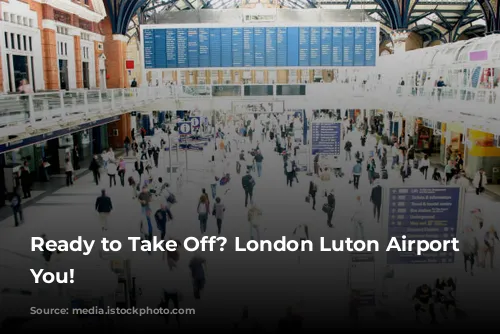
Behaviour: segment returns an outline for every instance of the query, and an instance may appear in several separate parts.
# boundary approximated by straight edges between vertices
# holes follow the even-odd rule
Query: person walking
[[[65,168],[66,180],[66,184],[68,187],[72,185],[73,185],[73,175],[74,171],[73,166],[69,158],[66,158],[65,161]]]
[[[260,150],[257,150],[255,156],[254,155],[254,160],[256,165],[257,173],[258,177],[261,177],[262,173],[262,162],[264,159],[264,158]]]
[[[483,192],[484,192],[485,188],[484,186],[487,184],[487,179],[486,174],[483,168],[480,168],[476,173],[473,180],[473,185],[476,190],[476,195],[478,195]]]
[[[245,194],[245,206],[246,208],[248,204],[248,200],[250,200],[250,203],[253,203],[253,190],[255,185],[255,181],[250,173],[250,170],[247,170],[246,175],[242,177],[242,186],[244,190]]]
[[[110,189],[113,185],[113,182],[116,187],[116,176],[118,168],[114,160],[110,160],[107,165],[107,173],[109,177],[109,183]]]
[[[314,181],[310,181],[308,193],[309,196],[312,201],[312,209],[315,210],[316,200],[316,196],[318,189],[317,185]]]
[[[20,223],[24,223],[24,219],[21,201],[21,197],[19,194],[19,189],[20,188],[16,187],[10,199],[10,205],[13,213],[15,226],[19,226]]]
[[[382,201],[382,188],[380,184],[379,185],[379,180],[374,180],[374,185],[371,191],[370,200],[370,201],[373,205],[373,214],[377,221],[377,223],[380,223],[380,217]]]
[[[198,217],[200,225],[200,230],[202,235],[206,232],[209,208],[209,203],[207,199],[207,196],[203,195],[201,195],[199,199],[198,205],[197,208]]]
[[[430,162],[429,158],[427,154],[425,154],[423,158],[419,161],[419,168],[420,172],[424,175],[425,179],[426,180],[427,180],[427,176],[428,170],[430,166]]]
[[[125,185],[125,181],[126,167],[126,163],[123,158],[120,158],[120,160],[118,166],[118,175],[120,179],[120,182],[123,188]]]
[[[23,166],[23,167],[20,168],[20,176],[21,186],[23,193],[23,198],[26,199],[31,197],[31,176],[29,170]]]
[[[254,204],[252,204],[252,205],[248,211],[247,215],[248,223],[249,221],[250,233],[250,239],[253,240],[260,241],[260,222],[262,215],[262,211]]]
[[[107,231],[108,229],[108,221],[109,215],[113,208],[111,199],[106,195],[106,192],[103,188],[101,191],[101,196],[97,197],[95,204],[95,209],[98,213],[101,224],[102,231]]]
[[[346,161],[351,160],[351,154],[352,144],[348,139],[344,146],[345,154],[346,152],[346,157],[345,159]]]
[[[327,223],[328,227],[332,228],[334,227],[332,221],[336,205],[336,201],[334,193],[334,189],[331,189],[328,193],[326,197],[327,197],[327,203],[325,203],[323,207],[323,213],[324,211],[327,215]]]
[[[95,155],[94,155],[89,167],[89,169],[92,173],[94,178],[94,183],[95,181],[96,185],[99,185],[100,177],[100,166],[98,161],[98,157]]]
[[[218,232],[218,235],[221,235],[221,231],[222,223],[224,218],[225,206],[222,202],[220,197],[216,197],[212,212],[216,219]]]
[[[161,204],[161,208],[156,211],[154,216],[157,224],[157,227],[161,234],[160,235],[161,240],[165,240],[167,222],[173,219],[173,218],[172,214],[170,210],[166,205],[167,204]]]
[[[357,189],[359,188],[359,181],[361,176],[362,170],[361,160],[357,160],[352,170],[353,182],[354,188]]]

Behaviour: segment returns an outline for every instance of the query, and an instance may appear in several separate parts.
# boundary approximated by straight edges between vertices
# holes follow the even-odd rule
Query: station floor
[[[170,272],[160,253],[131,252],[129,236],[139,236],[140,209],[129,185],[109,187],[108,176],[103,174],[99,186],[94,185],[91,173],[78,178],[74,186],[61,188],[32,201],[24,210],[25,224],[14,228],[13,216],[0,221],[0,251],[7,256],[2,260],[11,271],[24,275],[23,283],[33,279],[27,267],[33,263],[41,263],[41,254],[30,252],[30,238],[44,234],[50,239],[73,239],[81,235],[84,239],[99,240],[103,237],[120,240],[124,246],[121,252],[106,255],[108,259],[131,259],[132,270],[142,294],[138,298],[138,306],[158,306],[162,286],[176,287],[183,294],[180,307],[195,307],[197,314],[215,314],[213,328],[220,328],[221,321],[229,325],[240,316],[242,306],[249,306],[252,317],[267,318],[270,314],[285,315],[286,307],[291,306],[303,313],[306,328],[315,328],[318,317],[329,317],[333,322],[345,320],[348,315],[349,295],[347,270],[350,258],[347,252],[302,252],[298,261],[298,253],[203,252],[208,264],[206,287],[201,300],[194,300],[188,264],[193,254],[182,250],[177,270]],[[222,154],[216,153],[216,164],[210,162],[213,151],[213,142],[208,144],[204,152],[188,152],[187,161],[188,170],[182,170],[183,183],[176,182],[180,173],[174,174],[171,181],[167,172],[168,154],[164,153],[160,158],[160,167],[152,173],[169,181],[179,201],[171,208],[175,219],[167,226],[167,236],[176,239],[201,236],[196,208],[202,187],[209,192],[215,176],[231,173],[232,178],[228,186],[217,186],[217,194],[227,206],[221,234],[229,239],[225,249],[230,249],[236,236],[246,242],[250,237],[240,175],[236,175],[235,166],[240,149],[248,151],[259,141],[264,158],[262,177],[255,176],[254,202],[263,211],[261,239],[295,238],[293,232],[298,224],[308,223],[310,236],[318,249],[319,237],[337,240],[355,236],[351,220],[355,196],[361,196],[365,212],[365,239],[386,240],[387,228],[383,221],[379,225],[373,218],[371,205],[369,201],[370,187],[366,174],[362,175],[359,190],[355,190],[348,182],[353,163],[340,158],[346,176],[325,184],[318,180],[319,190],[335,188],[337,207],[333,220],[335,228],[329,228],[321,208],[326,199],[318,195],[317,210],[311,210],[311,204],[305,202],[311,177],[302,172],[291,188],[286,186],[282,158],[273,151],[275,144],[261,138],[258,124],[253,144],[239,142],[239,151],[236,146],[237,137],[232,127],[224,131],[229,134],[232,152],[223,160]],[[384,252],[380,251],[376,256],[374,283],[377,287],[379,307],[393,319],[406,320],[412,325],[414,320],[412,295],[416,287],[424,283],[432,285],[437,277],[453,277],[458,281],[457,294],[460,306],[470,317],[479,320],[491,315],[494,309],[483,306],[497,301],[500,290],[498,270],[476,268],[473,276],[463,271],[463,255],[456,252],[454,265],[394,265],[395,277],[383,281],[386,270]],[[96,247],[87,258],[75,253],[60,254],[62,267],[75,269],[75,279],[80,289],[91,289],[99,284],[99,275],[91,267],[104,264]],[[464,219],[466,223],[471,219],[470,211],[478,207],[483,211],[486,225],[496,224],[500,211],[498,203],[487,195],[476,196],[472,189],[466,195]],[[110,217],[110,229],[103,233],[93,204],[103,187],[113,201],[114,209]],[[389,170],[389,180],[381,180],[383,186],[409,186],[436,185],[430,178],[426,181],[416,169],[404,185],[397,171]],[[354,150],[372,151],[375,141],[371,138],[364,149],[359,142],[360,133],[354,132],[346,137],[354,143]],[[172,160],[185,168],[186,162],[184,152],[171,152]],[[215,219],[209,216],[207,236],[217,235]],[[133,159],[128,159],[126,178],[131,175],[138,177],[133,171]],[[295,158],[301,164],[307,160],[305,153]],[[152,206],[154,212],[164,199],[158,198]],[[11,284],[7,277],[1,278],[3,285]],[[494,262],[498,268],[499,262],[497,257]],[[189,327],[190,319],[183,320]],[[153,222],[155,234],[159,234]]]

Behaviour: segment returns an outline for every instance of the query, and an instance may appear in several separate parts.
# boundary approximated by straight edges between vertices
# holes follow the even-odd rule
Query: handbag
[[[312,196],[309,195],[305,197],[305,201],[306,203],[310,203],[310,197]]]
[[[167,202],[172,204],[176,203],[176,199],[174,195],[173,194],[169,194],[169,195],[166,200],[167,200]]]
[[[374,172],[373,177],[375,179],[379,179],[380,178],[380,174],[378,172]]]
[[[331,206],[327,203],[325,203],[322,208],[322,211],[328,214],[332,211],[332,210]]]

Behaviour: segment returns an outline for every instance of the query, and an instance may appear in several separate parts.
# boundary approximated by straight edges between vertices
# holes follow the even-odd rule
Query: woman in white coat
[[[484,188],[487,183],[487,177],[485,172],[483,168],[480,168],[476,173],[473,180],[473,185],[476,190],[476,194],[478,195],[483,192],[484,192],[485,188]]]
[[[109,179],[110,189],[112,186],[114,182],[115,187],[116,185],[116,176],[118,168],[114,160],[109,160],[106,168]]]

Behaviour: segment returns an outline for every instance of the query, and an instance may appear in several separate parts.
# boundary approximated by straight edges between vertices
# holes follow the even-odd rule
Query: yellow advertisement
[[[500,157],[500,148],[494,146],[494,134],[486,133],[481,131],[469,129],[468,132],[469,149],[469,153],[471,156],[482,157]]]

